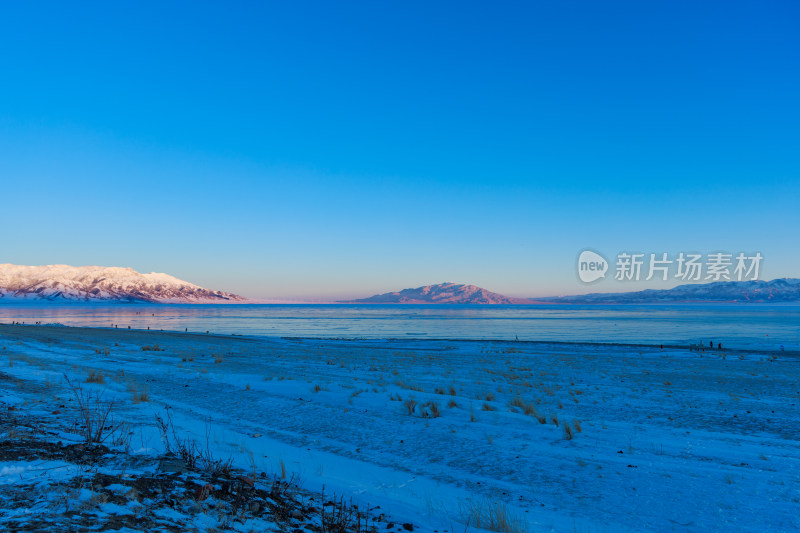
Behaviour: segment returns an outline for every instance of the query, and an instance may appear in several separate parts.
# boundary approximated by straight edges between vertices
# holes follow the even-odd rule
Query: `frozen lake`
[[[800,350],[800,305],[740,304],[632,305],[243,305],[167,305],[121,304],[109,305],[18,303],[1,302],[0,307],[0,322],[30,322],[57,323],[75,326],[108,327],[115,323],[120,328],[202,332],[280,337],[359,338],[483,339],[541,341],[660,344],[683,345],[696,342],[720,342],[726,347],[779,350],[782,344],[786,350]]]

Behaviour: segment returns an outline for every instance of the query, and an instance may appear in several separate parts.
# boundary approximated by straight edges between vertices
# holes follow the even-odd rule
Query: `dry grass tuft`
[[[513,513],[504,503],[487,500],[469,500],[460,506],[463,521],[472,527],[502,533],[527,533],[528,527],[526,522],[523,516]]]
[[[102,373],[98,372],[94,370],[90,370],[89,374],[86,380],[86,383],[90,383],[101,384],[105,383],[105,379]]]
[[[422,405],[422,409],[421,414],[423,418],[437,418],[441,416],[441,412],[437,403],[432,401],[429,401]]]
[[[135,391],[132,395],[132,400],[134,404],[149,402],[150,400],[148,392],[143,389],[139,389],[141,390]]]
[[[166,349],[159,346],[159,344],[155,344],[153,345],[145,345],[141,347],[142,352],[143,351],[154,351],[156,352],[161,351],[165,351]]]
[[[413,415],[415,411],[417,404],[415,400],[410,398],[404,402],[404,406],[405,406],[409,415]]]
[[[485,411],[495,411],[496,409],[489,404],[484,402],[482,406],[482,410]]]
[[[510,404],[512,407],[516,407],[520,408],[525,415],[536,417],[538,418],[538,414],[534,404],[525,402],[522,398],[518,397],[511,400]]]

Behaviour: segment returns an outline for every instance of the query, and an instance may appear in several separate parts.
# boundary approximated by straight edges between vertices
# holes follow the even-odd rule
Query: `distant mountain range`
[[[344,303],[408,304],[477,304],[594,303],[658,303],[681,302],[787,302],[800,301],[800,279],[790,278],[783,278],[770,281],[731,281],[681,285],[672,289],[658,290],[650,289],[636,292],[620,293],[596,293],[572,296],[537,298],[518,298],[501,295],[473,285],[444,283],[380,294],[365,298],[339,302]]]
[[[400,291],[381,294],[366,298],[346,301],[340,303],[413,304],[518,304],[533,303],[531,300],[504,296],[473,285],[459,284],[447,282],[439,284],[406,289]]]
[[[724,281],[700,284],[687,284],[664,290],[647,290],[623,293],[596,293],[571,296],[543,298],[537,300],[552,303],[656,303],[679,302],[791,302],[800,301],[800,278],[780,278],[769,281]]]
[[[249,299],[230,293],[206,289],[166,274],[157,273],[141,274],[129,268],[90,266],[77,267],[65,265],[27,266],[0,264],[0,303],[4,301],[38,300],[61,301],[104,301],[170,303],[247,303]]]
[[[165,274],[155,273],[143,274],[128,268],[92,266],[77,267],[65,265],[27,266],[0,264],[0,301],[100,301],[164,303],[259,303],[235,294],[207,289]],[[782,278],[769,281],[731,281],[682,285],[671,289],[618,293],[602,293],[533,299],[509,297],[472,285],[447,282],[375,295],[367,298],[344,301],[339,303],[407,304],[527,304],[542,303],[557,304],[707,302],[800,302],[800,278]]]

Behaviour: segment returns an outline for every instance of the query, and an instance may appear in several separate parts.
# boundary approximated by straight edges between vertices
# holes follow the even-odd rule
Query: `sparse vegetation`
[[[232,458],[222,459],[216,458],[211,449],[210,443],[209,426],[206,421],[205,447],[200,447],[195,439],[187,437],[182,438],[178,436],[171,417],[170,408],[166,406],[166,420],[157,414],[155,416],[156,425],[161,434],[162,440],[168,453],[173,453],[180,457],[190,469],[199,468],[213,475],[228,475],[232,469]]]
[[[429,401],[422,405],[421,414],[422,418],[437,418],[441,416],[441,412],[437,403],[432,401]]]
[[[105,379],[102,373],[94,370],[90,370],[87,378],[86,383],[102,384],[105,383]]]
[[[78,430],[87,443],[103,443],[119,431],[123,424],[115,422],[113,414],[115,406],[114,401],[104,401],[102,392],[97,394],[88,393],[78,384],[73,384],[65,373],[64,378],[75,400],[79,424]]]
[[[413,415],[415,411],[417,404],[417,403],[414,399],[410,398],[404,402],[404,405],[409,415]]]
[[[524,414],[529,416],[538,417],[538,414],[534,404],[526,402],[520,397],[516,397],[510,401],[510,406],[519,408]]]
[[[516,514],[509,510],[506,504],[501,502],[486,500],[469,500],[461,505],[462,521],[474,528],[481,529],[503,533],[527,533],[527,524],[523,516]]]
[[[142,403],[150,401],[149,394],[146,389],[139,389],[132,392],[132,400],[134,404]]]
[[[154,351],[156,352],[161,351],[165,351],[165,348],[160,347],[159,344],[154,344],[152,345],[145,345],[141,347],[142,352],[143,351]]]

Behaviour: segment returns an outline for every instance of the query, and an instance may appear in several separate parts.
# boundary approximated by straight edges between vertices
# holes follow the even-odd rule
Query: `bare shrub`
[[[450,400],[447,405],[448,408],[453,408],[457,407],[457,403],[453,400]]]
[[[205,427],[205,447],[200,447],[195,439],[179,437],[173,423],[170,412],[170,407],[166,406],[167,419],[165,420],[156,413],[155,417],[157,427],[161,434],[167,453],[178,455],[191,470],[198,467],[213,475],[228,475],[232,470],[232,458],[220,459],[215,457],[210,446],[209,426],[207,420]]]
[[[63,375],[76,401],[81,435],[87,443],[102,443],[119,431],[123,424],[114,422],[113,412],[115,405],[113,401],[102,401],[103,393],[94,394],[84,391],[79,384],[73,384],[66,375]]]
[[[564,439],[567,440],[572,440],[574,435],[573,436],[573,431],[568,421],[565,421],[563,425],[564,433]]]
[[[482,406],[482,410],[487,411],[494,411],[497,409],[495,408],[489,404],[484,402]]]
[[[360,533],[373,531],[377,530],[373,523],[370,527],[368,513],[360,510],[351,500],[349,504],[345,503],[343,497],[337,498],[334,492],[332,500],[326,501],[323,491],[322,499],[323,503],[320,510],[321,518],[321,533],[344,533],[353,532]]]

